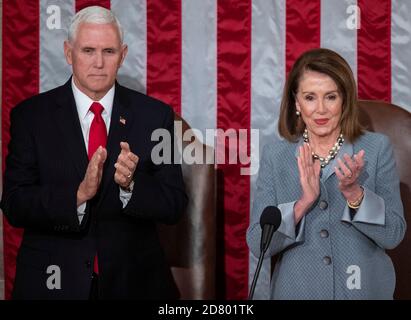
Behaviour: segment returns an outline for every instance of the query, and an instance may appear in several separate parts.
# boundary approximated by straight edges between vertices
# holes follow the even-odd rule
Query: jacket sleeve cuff
[[[296,242],[300,242],[304,240],[305,220],[305,215],[301,220],[297,226],[295,225],[294,210],[295,201],[287,203],[277,205],[280,211],[281,211],[282,217],[281,223],[279,228],[277,231],[283,234],[289,238]]]
[[[353,223],[358,222],[370,224],[381,225],[385,225],[385,203],[383,199],[379,196],[373,192],[365,188],[364,189],[364,197],[360,206],[352,219],[350,213],[350,209],[347,204],[344,210],[343,215],[341,220],[346,222]]]

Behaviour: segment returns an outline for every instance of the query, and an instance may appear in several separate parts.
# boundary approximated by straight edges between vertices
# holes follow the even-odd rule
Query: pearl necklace
[[[343,134],[341,133],[337,139],[337,140],[333,147],[329,150],[328,154],[325,158],[323,157],[318,156],[315,152],[312,151],[312,156],[314,160],[319,160],[321,165],[321,169],[328,165],[331,160],[334,159],[341,147],[344,141]],[[303,139],[305,143],[309,144],[308,132],[305,128],[303,135]]]

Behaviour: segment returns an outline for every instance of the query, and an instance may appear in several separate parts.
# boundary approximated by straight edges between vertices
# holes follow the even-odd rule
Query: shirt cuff
[[[87,202],[84,202],[84,203],[77,207],[77,214],[79,221],[80,225],[81,224],[83,217],[85,214],[85,213]]]
[[[120,199],[123,205],[123,209],[124,209],[130,200],[132,195],[132,193],[134,186],[134,181],[131,181],[130,185],[129,186],[129,190],[126,190],[120,187],[120,194],[119,192]]]
[[[368,189],[364,188],[364,197],[359,208],[357,210],[353,218],[351,218],[350,209],[346,203],[344,210],[343,215],[341,220],[349,223],[358,222],[379,225],[385,225],[385,204],[384,199]]]

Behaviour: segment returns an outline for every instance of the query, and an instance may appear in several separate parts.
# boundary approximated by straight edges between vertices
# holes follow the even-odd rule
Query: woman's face
[[[310,134],[319,137],[325,137],[330,136],[337,137],[340,132],[340,122],[342,111],[342,98],[337,86],[333,79],[329,76],[325,74],[313,71],[305,71],[300,79],[296,99],[296,109],[301,112],[301,116]]]

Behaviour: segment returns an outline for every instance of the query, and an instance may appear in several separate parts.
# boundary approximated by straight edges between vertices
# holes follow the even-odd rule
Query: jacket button
[[[323,238],[327,238],[329,236],[329,232],[326,230],[324,229],[320,231],[320,237]]]
[[[331,258],[329,256],[325,256],[323,259],[323,263],[326,265],[330,265],[331,263]]]
[[[86,268],[89,269],[91,268],[91,263],[88,259],[85,263]]]
[[[327,209],[328,205],[328,204],[325,200],[321,200],[323,201],[320,201],[319,205],[320,209],[324,210]]]

